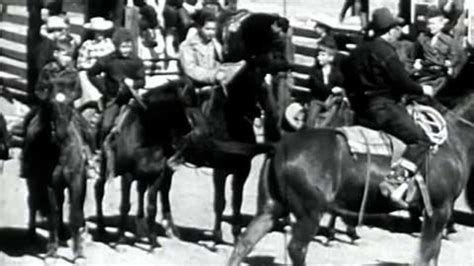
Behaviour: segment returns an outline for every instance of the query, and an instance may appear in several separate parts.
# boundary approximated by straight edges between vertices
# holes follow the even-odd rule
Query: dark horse
[[[86,175],[85,171],[86,157],[84,135],[79,116],[73,109],[70,104],[72,98],[69,91],[65,91],[63,86],[54,85],[51,98],[41,101],[37,107],[35,113],[25,129],[25,139],[22,158],[22,176],[26,179],[29,193],[28,198],[28,204],[30,209],[29,218],[29,236],[34,239],[36,234],[36,225],[35,216],[37,211],[48,217],[49,231],[49,240],[47,257],[56,257],[59,238],[64,236],[67,230],[63,222],[63,214],[64,190],[68,188],[70,203],[70,214],[69,221],[73,238],[73,249],[74,259],[84,259],[83,240],[81,236],[82,229],[85,224],[83,208],[86,192]]]
[[[110,135],[104,145],[106,153],[105,159],[110,160],[115,174],[122,176],[121,183],[122,196],[120,208],[119,243],[125,242],[125,231],[127,218],[130,207],[130,186],[133,181],[137,179],[138,200],[139,204],[137,218],[144,218],[144,192],[148,189],[147,223],[149,231],[149,239],[152,250],[158,246],[156,230],[154,228],[157,209],[157,192],[161,190],[161,196],[163,220],[167,223],[167,234],[175,234],[170,208],[169,193],[173,171],[166,164],[166,158],[170,157],[173,149],[172,144],[191,130],[185,111],[184,102],[178,93],[183,83],[173,81],[151,90],[142,96],[146,109],[139,105],[132,104],[128,107],[130,111],[125,117],[119,133]],[[95,190],[98,224],[99,232],[104,233],[104,227],[102,207],[102,201],[104,194],[104,188],[106,180],[106,163],[103,159],[101,174],[95,185]]]
[[[264,76],[271,71],[286,70],[284,66],[270,67],[273,59],[267,57],[274,45],[270,27],[280,17],[266,14],[256,13],[238,18],[241,14],[227,18],[224,27],[233,28],[228,35],[224,34],[223,43],[225,52],[224,57],[228,61],[246,60],[247,64],[246,68],[225,88],[225,92],[221,87],[213,91],[204,119],[207,129],[201,138],[184,153],[185,160],[198,165],[204,165],[214,168],[213,176],[214,188],[214,209],[215,213],[214,234],[217,243],[222,241],[221,223],[225,206],[225,185],[227,176],[233,175],[232,183],[233,235],[236,240],[241,231],[241,210],[244,185],[248,177],[253,156],[258,152],[254,145],[256,141],[253,126],[254,119],[264,113],[266,117],[265,132],[268,141],[275,141],[279,139],[275,106],[270,90],[264,84]],[[256,36],[261,36],[258,41],[252,38]],[[258,42],[258,47],[251,41]]]
[[[267,195],[263,210],[252,222],[235,248],[229,261],[228,265],[238,265],[251,249],[272,227],[277,218],[289,211],[297,218],[293,226],[293,236],[288,247],[290,257],[295,265],[304,265],[308,244],[317,231],[322,213],[327,210],[342,213],[359,211],[364,189],[365,178],[363,174],[368,166],[371,176],[366,208],[367,213],[387,213],[395,209],[387,199],[381,195],[378,186],[390,169],[390,162],[374,156],[371,166],[364,160],[355,159],[351,156],[344,136],[331,129],[315,129],[297,132],[284,138],[277,146],[273,159],[269,164],[268,175],[262,179],[260,192]],[[466,185],[469,205],[474,208],[474,181],[469,179],[474,168],[474,126],[473,122],[474,98],[469,96],[466,101],[458,105],[453,112],[449,111],[444,115],[448,125],[449,137],[448,141],[440,146],[436,154],[430,154],[425,176],[434,211],[431,217],[424,213],[420,244],[415,264],[422,265],[437,264],[441,246],[442,232],[451,216],[454,202]],[[472,120],[465,120],[462,116]]]

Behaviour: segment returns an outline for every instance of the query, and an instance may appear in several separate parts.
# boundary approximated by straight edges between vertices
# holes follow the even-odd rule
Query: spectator
[[[82,70],[86,70],[90,68],[94,65],[98,58],[103,57],[113,52],[115,48],[110,38],[106,37],[106,33],[112,29],[113,25],[112,21],[106,20],[101,17],[93,17],[89,23],[84,24],[84,28],[93,32],[95,37],[91,40],[86,40],[80,47],[78,56],[77,61],[77,65],[78,69]]]
[[[334,43],[328,40],[327,43],[320,43],[319,47],[320,49],[317,56],[315,64],[310,73],[310,77],[308,86],[311,90],[311,93],[314,99],[310,104],[307,121],[308,123],[308,127],[313,128],[319,114],[323,112],[335,103],[341,97],[334,97],[337,95],[341,95],[345,92],[342,88],[344,82],[344,78],[340,69],[335,63],[335,58],[337,51]]]
[[[360,16],[361,27],[363,28],[367,26],[368,21],[369,7],[369,0],[345,0],[345,1],[340,13],[339,18],[340,23],[343,23],[346,14],[349,8],[353,7],[354,13],[355,13]]]
[[[37,52],[38,58],[37,65],[38,69],[41,69],[48,63],[55,60],[53,53],[55,48],[58,41],[67,42],[71,44],[73,50],[75,50],[79,44],[78,40],[71,35],[68,30],[69,26],[64,17],[60,16],[51,16],[47,18],[44,28],[43,26],[41,31],[45,34],[42,39]]]
[[[336,46],[336,43],[334,38],[332,34],[331,33],[331,29],[327,24],[318,22],[314,27],[315,31],[318,36],[316,40],[317,44],[322,44],[328,46]]]
[[[427,16],[428,18],[427,25],[428,33],[421,33],[417,39],[416,46],[416,58],[421,60],[421,65],[417,64],[416,68],[420,71],[420,76],[425,80],[430,80],[429,84],[435,86],[435,93],[439,91],[446,83],[448,78],[454,78],[458,75],[465,63],[467,57],[460,44],[454,40],[451,36],[442,31],[446,23],[446,19],[443,14],[439,9],[433,9],[428,12]]]
[[[154,30],[158,25],[158,15],[154,7],[150,5],[149,6],[145,0],[133,0],[135,6],[139,7],[139,11],[140,17],[138,22],[139,32],[140,36],[142,37],[144,46],[153,48],[153,47],[157,46],[156,35]]]

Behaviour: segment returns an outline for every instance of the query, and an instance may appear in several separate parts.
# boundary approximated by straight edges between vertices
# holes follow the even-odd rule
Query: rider
[[[192,81],[193,85],[197,88],[196,92],[199,92],[199,89],[211,85],[217,85],[223,74],[219,71],[222,60],[222,46],[216,38],[217,24],[217,18],[210,13],[205,13],[198,24],[198,31],[191,35],[181,44],[179,49],[180,61],[181,66],[185,75]]]
[[[94,85],[102,91],[105,108],[101,123],[101,132],[99,136],[100,142],[108,134],[114,125],[116,119],[121,111],[121,107],[127,104],[132,96],[131,90],[137,90],[144,87],[145,83],[145,69],[143,63],[132,51],[133,45],[133,39],[130,31],[123,28],[118,28],[115,32],[112,38],[116,51],[108,56],[101,58],[87,71],[89,78]],[[116,129],[121,129],[119,124]],[[103,77],[99,75],[104,73]],[[122,113],[126,110],[122,109]]]
[[[363,41],[351,54],[343,68],[346,79],[346,88],[353,98],[352,102],[355,110],[359,116],[369,122],[370,126],[376,129],[381,129],[407,143],[407,148],[400,160],[392,166],[392,171],[380,185],[381,191],[384,196],[389,196],[394,203],[406,208],[408,204],[401,198],[406,190],[406,186],[401,186],[402,190],[395,194],[396,188],[392,184],[399,179],[403,180],[414,175],[421,167],[431,144],[429,138],[410,116],[403,105],[398,104],[403,94],[428,95],[433,96],[433,88],[426,85],[422,86],[411,80],[392,45],[400,36],[402,19],[394,17],[386,7],[374,10],[370,27],[374,33],[374,37]]]

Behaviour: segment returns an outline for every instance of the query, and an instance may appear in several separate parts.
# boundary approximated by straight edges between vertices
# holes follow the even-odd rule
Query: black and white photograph
[[[474,0],[0,0],[0,266],[89,266],[162,265],[179,266],[368,265],[415,265],[419,266],[474,265]]]

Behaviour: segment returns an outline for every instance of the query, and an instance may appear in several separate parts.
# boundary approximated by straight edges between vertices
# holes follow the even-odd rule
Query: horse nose
[[[55,100],[60,103],[65,102],[66,98],[65,94],[61,93],[57,93],[55,97]]]

